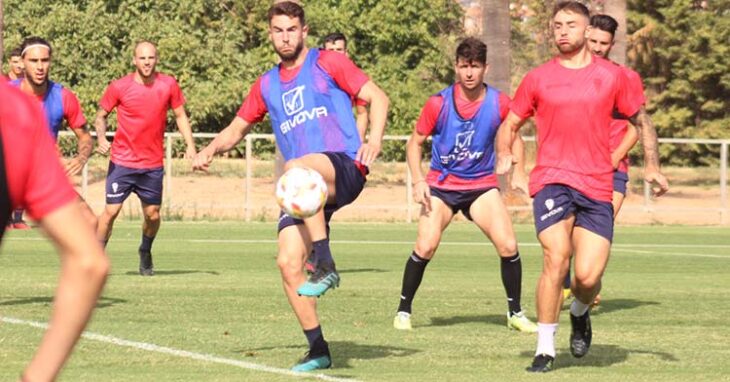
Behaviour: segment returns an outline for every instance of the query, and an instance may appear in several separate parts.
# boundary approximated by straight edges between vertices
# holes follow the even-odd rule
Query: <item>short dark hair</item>
[[[10,51],[9,56],[10,58],[15,57],[21,57],[22,50],[20,47],[16,47]]]
[[[274,4],[270,8],[268,12],[268,20],[270,24],[274,16],[284,15],[293,18],[299,18],[301,25],[305,25],[305,16],[304,9],[298,4],[292,1],[283,1]]]
[[[49,42],[42,38],[37,36],[32,36],[23,40],[23,41],[20,47],[21,52],[20,56],[23,57],[27,48],[34,45],[44,45],[48,47],[49,52],[49,56],[52,56],[52,48]]]
[[[456,61],[462,59],[468,62],[477,62],[485,64],[487,63],[487,45],[479,39],[472,37],[468,37],[461,41],[456,50]]]
[[[338,32],[334,32],[329,34],[325,36],[323,40],[323,44],[330,43],[334,43],[341,40],[344,41],[345,47],[347,47],[347,40],[346,36],[342,33]]]
[[[555,5],[552,16],[554,18],[557,13],[561,11],[567,11],[580,14],[586,17],[586,18],[590,18],[590,13],[587,7],[583,4],[577,1],[561,1]]]
[[[606,15],[595,15],[590,18],[590,26],[601,30],[610,33],[612,37],[615,36],[615,33],[618,27],[618,23],[613,17]]]

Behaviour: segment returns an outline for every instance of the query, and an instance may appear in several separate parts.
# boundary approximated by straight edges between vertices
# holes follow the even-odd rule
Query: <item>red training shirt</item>
[[[614,110],[625,116],[632,116],[637,113],[644,99],[632,99],[631,92],[627,92],[625,75],[619,65],[592,55],[592,62],[584,68],[574,69],[563,67],[557,57],[534,69],[527,74],[520,85],[511,104],[511,111],[523,120],[535,114],[536,120],[538,149],[536,167],[531,171],[529,188],[532,197],[548,184],[562,184],[573,188],[595,200],[611,202],[613,190],[613,168],[610,157],[610,138],[612,115]]]
[[[628,67],[622,66],[627,80],[627,88],[631,93],[632,99],[641,100],[642,105],[645,103],[644,90],[642,81],[638,73]],[[612,122],[610,138],[610,147],[612,152],[617,148],[623,139],[628,129],[628,120],[624,118],[619,119],[614,119]],[[617,170],[623,172],[627,172],[629,165],[628,154],[619,163]]]
[[[163,141],[167,118],[167,109],[175,109],[185,104],[185,99],[179,86],[174,77],[161,73],[157,73],[153,84],[146,85],[136,82],[134,72],[126,76],[112,82],[107,88],[100,102],[100,107],[110,113],[116,106],[118,124],[112,147],[111,161],[116,164],[131,168],[144,169],[158,168],[163,166]]]
[[[46,118],[39,104],[16,88],[0,82],[0,121],[6,176],[11,205],[14,208],[23,206],[33,219],[40,220],[57,209],[77,199],[77,194],[71,186],[59,161],[59,155],[56,146],[48,132]]]

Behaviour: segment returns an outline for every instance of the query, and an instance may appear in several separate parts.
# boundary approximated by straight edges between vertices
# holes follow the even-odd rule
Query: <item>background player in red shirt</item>
[[[97,233],[100,240],[106,244],[111,236],[114,222],[121,210],[124,202],[131,192],[137,194],[142,204],[144,218],[141,244],[138,251],[140,259],[139,271],[141,275],[150,276],[154,274],[151,250],[153,241],[160,227],[160,208],[162,196],[164,169],[163,164],[163,141],[167,120],[167,109],[173,110],[178,128],[187,145],[185,158],[192,158],[196,153],[190,124],[184,108],[185,99],[177,82],[173,77],[156,71],[158,57],[155,45],[146,41],[135,44],[133,61],[136,71],[110,83],[100,102],[100,107],[95,120],[99,153],[106,154],[111,148],[111,158],[106,183],[106,206],[100,217]],[[111,146],[106,137],[108,113],[117,108],[117,129]]]
[[[309,371],[331,367],[332,363],[328,345],[324,338],[317,313],[316,299],[307,296],[320,295],[340,282],[329,247],[328,222],[333,212],[355,200],[364,186],[368,166],[373,163],[380,151],[387,115],[388,99],[384,92],[345,56],[339,53],[309,49],[305,43],[308,31],[303,8],[291,0],[274,4],[269,10],[269,38],[282,63],[257,79],[234,120],[205,148],[194,159],[192,165],[195,170],[206,170],[216,154],[230,150],[248,134],[254,124],[260,122],[268,112],[271,117],[274,132],[277,136],[277,144],[286,160],[285,168],[308,167],[320,173],[327,184],[329,193],[325,208],[317,214],[302,221],[285,214],[281,215],[279,223],[277,264],[281,273],[286,295],[310,346],[306,356],[293,367],[297,371]],[[368,142],[364,144],[359,138],[352,113],[350,101],[354,96],[370,103],[370,132]],[[325,108],[324,115],[312,117],[303,123],[292,124],[287,116]],[[308,282],[304,271],[304,262],[313,251],[315,271]],[[296,94],[288,100],[287,95]]]
[[[0,180],[0,219],[7,219],[11,208],[23,204],[30,216],[38,221],[45,232],[54,243],[61,259],[59,283],[55,296],[49,326],[33,358],[22,374],[20,381],[53,381],[58,374],[91,316],[92,311],[103,287],[109,267],[109,262],[95,236],[93,228],[86,222],[76,201],[78,196],[69,183],[58,160],[58,153],[47,131],[45,120],[39,105],[16,89],[0,83]]]
[[[7,74],[8,80],[13,80],[23,78],[24,74],[24,68],[21,56],[21,48],[18,47],[10,51],[8,61],[9,71]]]
[[[522,265],[510,216],[500,194],[494,167],[494,140],[498,127],[509,111],[510,100],[508,96],[484,84],[483,79],[488,70],[486,45],[477,38],[465,38],[457,47],[454,67],[457,83],[428,99],[406,147],[409,169],[412,175],[414,200],[422,205],[415,246],[405,265],[399,306],[393,324],[396,329],[411,330],[412,303],[428,264],[435,254],[443,233],[456,213],[460,211],[477,225],[492,242],[500,259],[501,276],[508,300],[507,327],[526,332],[536,332],[538,327],[523,314],[521,303]],[[424,176],[421,168],[422,148],[429,136],[433,136],[430,171]]]
[[[34,36],[25,38],[20,48],[23,67],[26,74],[21,78],[10,81],[11,85],[19,87],[21,91],[38,100],[43,108],[50,134],[56,139],[64,120],[77,137],[77,155],[64,163],[67,176],[76,175],[81,171],[92,153],[93,140],[86,126],[87,122],[83,114],[77,97],[70,89],[49,79],[49,75],[52,64],[52,47],[45,39]],[[84,215],[91,225],[96,226],[96,216],[86,203],[79,198]],[[16,215],[14,225],[14,229],[20,224]]]
[[[336,32],[325,36],[323,45],[325,50],[334,51],[345,54],[349,59],[348,42],[346,37],[343,33]],[[368,125],[368,116],[367,103],[363,100],[356,97],[353,101],[356,111],[356,122],[358,130],[360,134],[361,140],[364,140]]]
[[[613,232],[612,180],[613,166],[611,161],[610,136],[613,112],[632,117],[633,122],[638,117],[644,97],[637,99],[628,91],[624,72],[617,65],[593,55],[586,48],[586,32],[589,22],[589,11],[580,2],[570,1],[557,4],[553,16],[552,25],[559,56],[528,73],[518,88],[509,115],[500,128],[497,147],[499,173],[506,173],[512,167],[513,157],[510,148],[513,137],[527,118],[535,114],[538,138],[538,159],[530,177],[530,193],[534,197],[533,209],[536,228],[544,253],[543,271],[537,287],[538,339],[536,355],[528,372],[546,372],[552,369],[555,356],[554,336],[556,331],[561,298],[561,285],[569,267],[571,254],[575,252],[575,280],[572,291],[576,297],[571,306],[571,353],[576,357],[583,357],[589,349],[592,337],[589,309],[590,304],[600,291],[602,275],[608,260]],[[641,136],[645,152],[645,180],[656,184],[655,195],[662,195],[668,188],[667,181],[659,171],[656,132],[644,131]]]

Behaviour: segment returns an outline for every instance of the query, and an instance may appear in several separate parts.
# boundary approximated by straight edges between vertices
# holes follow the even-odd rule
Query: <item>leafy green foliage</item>
[[[189,0],[183,1],[161,0],[42,0],[34,2],[5,0],[5,29],[6,47],[17,46],[25,36],[38,35],[49,40],[55,49],[51,78],[75,90],[87,117],[90,121],[98,108],[97,104],[108,82],[134,70],[131,63],[133,45],[142,38],[157,43],[160,56],[158,70],[174,75],[180,83],[188,102],[186,106],[195,131],[217,132],[231,121],[253,82],[278,61],[268,39],[266,13],[270,2],[254,0],[228,1]],[[450,52],[462,28],[462,9],[452,0],[382,0],[328,0],[306,2],[307,21],[310,26],[308,46],[317,46],[324,35],[337,31],[345,33],[351,41],[351,56],[391,97],[391,109],[387,134],[406,134],[410,132],[426,99],[452,80],[452,60]],[[267,122],[256,127],[255,132],[271,132]],[[384,156],[392,156],[396,150],[387,149]],[[170,117],[169,126],[174,131],[174,120]]]

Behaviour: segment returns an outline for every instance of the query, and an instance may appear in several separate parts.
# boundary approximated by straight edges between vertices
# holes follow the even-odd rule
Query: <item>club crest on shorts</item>
[[[552,199],[548,199],[545,201],[545,205],[548,210],[552,210],[554,206],[554,200]]]
[[[113,182],[111,185],[113,192],[114,193],[116,193],[118,189],[118,184],[117,182]]]
[[[282,94],[282,101],[284,108],[285,113],[288,115],[292,115],[300,111],[304,108],[303,95],[304,85],[300,85]]]

